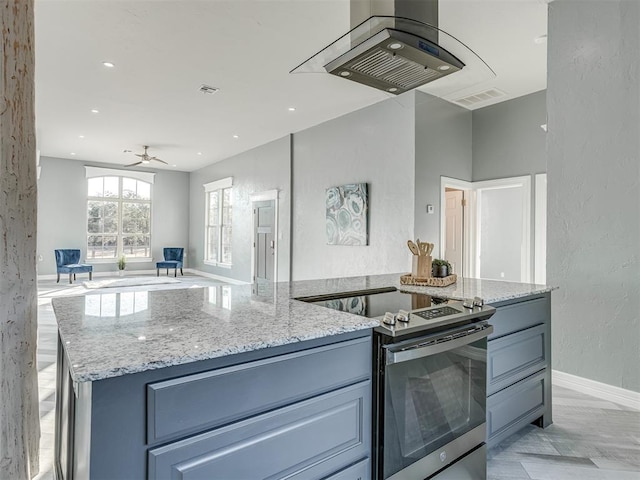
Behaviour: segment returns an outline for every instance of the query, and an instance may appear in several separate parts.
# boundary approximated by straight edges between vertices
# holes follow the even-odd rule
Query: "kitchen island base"
[[[58,401],[56,407],[56,475],[59,480],[132,478],[163,479],[178,478],[189,479],[275,478],[336,479],[370,476],[371,422],[371,333],[365,330],[234,355],[88,382],[73,383],[63,349],[59,344],[58,365]]]

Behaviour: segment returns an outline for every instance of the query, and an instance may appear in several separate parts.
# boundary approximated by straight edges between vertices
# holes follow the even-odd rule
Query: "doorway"
[[[277,282],[277,244],[276,240],[278,231],[277,226],[277,190],[251,195],[253,218],[252,273],[252,282],[256,283]]]
[[[490,279],[529,283],[533,282],[532,222],[531,189],[531,180],[530,176],[508,178],[476,182],[469,182],[443,177],[441,183],[441,242],[440,255],[452,265],[454,272],[465,277]],[[546,221],[546,211],[536,211],[536,225],[544,225]],[[544,263],[540,255],[536,255],[536,261]]]

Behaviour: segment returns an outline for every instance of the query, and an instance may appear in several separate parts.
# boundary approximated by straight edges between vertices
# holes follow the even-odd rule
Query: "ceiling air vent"
[[[205,86],[204,84],[200,86],[199,90],[201,93],[208,94],[213,94],[220,90],[218,88],[206,85]]]
[[[487,90],[470,95],[457,99],[451,100],[455,103],[468,108],[474,106],[478,104],[502,97],[506,95],[506,93],[497,89],[493,88]]]

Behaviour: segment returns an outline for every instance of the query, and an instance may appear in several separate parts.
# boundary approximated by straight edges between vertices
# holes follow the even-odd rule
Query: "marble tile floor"
[[[488,480],[640,480],[640,411],[635,410],[564,388],[554,386],[553,391],[554,424],[544,430],[531,425],[510,437],[488,452]],[[57,327],[50,300],[56,296],[95,293],[133,291],[142,287],[111,288],[99,290],[87,290],[80,280],[72,285],[62,282],[58,284],[53,280],[44,280],[39,282],[38,348],[37,352],[41,425],[40,458],[41,471],[36,480],[54,480],[53,467],[54,423],[56,369]],[[161,289],[219,285],[223,282],[188,274],[179,278],[182,284],[147,285],[146,289]]]

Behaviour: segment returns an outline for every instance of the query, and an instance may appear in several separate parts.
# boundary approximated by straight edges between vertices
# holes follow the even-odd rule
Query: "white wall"
[[[640,188],[640,71],[640,1],[577,1],[563,0],[549,3],[548,83],[547,96],[548,122],[547,146],[548,154],[548,283],[561,287],[552,295],[553,369],[640,393],[639,353],[640,349]]]
[[[100,166],[107,168],[119,168],[111,165],[41,156],[40,162],[42,168],[38,186],[38,253],[43,259],[38,265],[38,274],[56,274],[54,250],[60,248],[81,248],[83,260],[86,255],[87,215],[87,184],[85,170],[85,165]],[[188,246],[189,207],[189,173],[160,170],[156,172],[153,188],[151,235],[153,262],[129,262],[126,269],[135,270],[144,270],[155,269],[155,262],[163,259],[162,248],[169,246]],[[113,263],[94,265],[94,272],[118,270],[114,259]],[[139,170],[152,171],[140,168]]]
[[[251,253],[253,238],[253,216],[250,197],[253,194],[275,189],[279,190],[279,205],[278,232],[276,240],[278,244],[278,281],[285,281],[289,279],[290,237],[290,137],[287,136],[191,173],[190,178],[190,213],[189,244],[190,266],[202,271],[246,282],[251,281]],[[204,264],[204,242],[205,196],[203,184],[228,177],[233,177],[232,268],[217,267]]]
[[[410,265],[406,241],[413,236],[414,206],[414,93],[410,92],[294,134],[293,149],[292,279],[297,280],[409,271]],[[369,246],[344,246],[328,245],[325,230],[325,190],[330,187],[361,182],[369,183]]]

